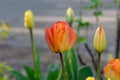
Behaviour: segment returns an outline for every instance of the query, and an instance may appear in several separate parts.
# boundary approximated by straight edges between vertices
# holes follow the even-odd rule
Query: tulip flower
[[[61,61],[62,67],[62,75],[64,76],[64,80],[68,80],[67,79],[64,66],[63,57],[61,53],[65,51],[66,50],[70,49],[73,45],[76,39],[75,33],[71,27],[65,22],[59,21],[56,22],[49,27],[48,29],[48,26],[45,30],[45,39],[47,43],[49,48],[52,52],[59,53]]]
[[[33,27],[34,25],[34,19],[33,14],[31,10],[27,10],[26,12],[25,10],[24,19],[24,26],[29,29]]]
[[[94,77],[87,77],[86,80],[95,80]]]
[[[110,80],[120,80],[120,59],[113,59],[109,61],[106,66],[105,65],[103,72],[104,70],[104,75],[106,78],[110,78]]]
[[[66,21],[70,24],[73,22],[74,18],[74,13],[72,8],[70,7],[69,7],[66,12]]]
[[[38,61],[39,63],[38,59],[39,61],[39,57],[35,57],[39,55],[38,54],[36,51],[35,47],[34,42],[33,29],[32,29],[34,26],[34,18],[33,14],[31,10],[27,10],[26,12],[25,10],[24,17],[24,26],[29,30],[31,43],[31,47],[33,60],[34,66],[33,65],[34,69],[33,68],[34,72],[34,76],[35,80],[40,80],[40,71],[39,66],[40,68]]]
[[[71,48],[73,45],[76,39],[76,37],[75,33],[71,27],[66,23],[61,21],[58,21],[56,22],[48,28],[48,26],[45,30],[45,39],[48,45],[49,49],[53,52],[57,53],[61,53]]]
[[[102,27],[100,27],[102,26],[98,27],[95,33],[94,38],[93,45],[96,52],[101,53],[106,49],[106,38],[105,33]]]
[[[100,77],[101,73],[99,72],[101,72],[100,68],[101,64],[101,59],[100,61],[101,57],[101,53],[105,50],[106,46],[106,38],[105,33],[102,27],[100,27],[102,26],[98,27],[96,31],[94,36],[93,45],[95,50],[98,54],[98,64],[97,68],[98,66],[97,71],[97,79],[100,80]]]

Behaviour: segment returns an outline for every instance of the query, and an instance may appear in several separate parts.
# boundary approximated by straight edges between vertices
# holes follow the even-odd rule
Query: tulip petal
[[[61,21],[58,21],[52,25],[51,26],[50,28],[46,28],[45,31],[45,39],[48,45],[48,47],[49,47],[51,51],[56,53],[60,52],[60,53],[72,47],[75,41],[76,37],[74,32],[72,28],[66,23]]]
[[[102,26],[98,27],[95,33],[93,44],[94,48],[96,52],[101,53],[105,50],[106,46],[106,38],[105,33],[102,27],[100,27]]]
[[[26,12],[25,10],[24,17],[24,26],[29,29],[29,28],[33,28],[34,24],[34,18],[33,14],[31,10],[27,10]]]
[[[62,52],[68,49],[69,48],[69,44],[68,37],[69,39],[68,34],[68,30],[66,28],[65,31],[61,42],[62,42],[60,46],[59,47],[61,52]]]
[[[54,52],[54,47],[52,34],[50,30],[48,29],[50,28],[46,28],[45,31],[45,39],[47,43],[49,48],[50,48],[50,50]]]
[[[112,80],[120,80],[120,59],[114,59],[110,60],[106,66],[104,68],[104,75],[106,78],[110,78]]]
[[[75,41],[76,37],[75,35],[74,37],[75,33],[70,27],[69,32],[69,41],[70,47],[69,45],[70,49],[73,45]]]

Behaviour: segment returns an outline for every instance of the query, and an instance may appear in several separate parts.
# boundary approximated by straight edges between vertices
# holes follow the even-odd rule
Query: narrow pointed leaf
[[[71,59],[73,71],[74,76],[74,80],[78,80],[79,78],[79,74],[78,61],[76,54],[76,53],[73,48],[70,50],[71,56],[72,61]]]
[[[36,75],[40,80],[40,52],[38,48],[36,48],[36,57],[35,55],[36,59],[36,63],[37,65],[36,64],[37,68],[37,75]]]
[[[48,68],[47,80],[57,80],[57,79],[59,75],[60,70],[59,69],[58,65],[54,63],[50,64],[50,66]]]
[[[86,67],[82,67],[79,71],[79,80],[84,80],[88,77],[93,77],[93,74],[91,68],[88,66],[84,66]]]
[[[11,75],[15,77],[16,79],[17,80],[28,80],[28,78],[19,72],[17,71],[11,71]]]
[[[70,58],[70,54],[69,51],[67,51],[63,53],[64,62],[65,66],[66,74],[68,75],[66,75],[68,79],[69,80],[74,80],[74,78],[72,66]]]
[[[29,79],[30,80],[35,80],[34,75],[34,71],[28,66],[24,66],[24,68]]]

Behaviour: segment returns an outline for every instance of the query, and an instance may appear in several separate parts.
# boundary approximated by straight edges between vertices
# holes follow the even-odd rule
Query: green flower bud
[[[66,12],[66,20],[68,23],[72,23],[74,19],[74,13],[72,8],[70,7],[69,7]]]

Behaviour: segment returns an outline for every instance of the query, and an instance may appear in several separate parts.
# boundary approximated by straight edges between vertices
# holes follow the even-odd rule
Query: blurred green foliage
[[[8,73],[13,70],[12,68],[3,62],[1,62],[0,65],[0,80],[10,80],[11,76],[10,78],[10,74],[9,76]]]
[[[21,73],[20,71],[14,70],[11,71],[11,75],[15,77],[16,79],[17,80],[39,80],[37,79],[36,79],[35,75],[35,71],[33,70],[34,69],[28,66],[24,66],[24,71],[25,69],[26,74]],[[39,71],[38,69],[39,72],[40,70],[40,59],[39,61],[40,58],[39,53],[40,53],[37,47],[36,50],[36,59]],[[44,80],[46,78],[43,76],[39,77],[42,79],[40,80]],[[38,72],[37,75],[38,76],[40,76]],[[40,74],[42,74],[41,72]]]
[[[12,69],[12,68],[5,63],[4,62],[0,62],[0,80],[10,80],[10,75],[7,74],[14,69]],[[5,21],[1,20],[0,21],[0,40],[2,40],[8,36],[10,29],[10,27]]]
[[[115,2],[120,8],[120,0],[115,0]]]
[[[10,25],[8,25],[5,21],[1,20],[0,20],[0,40],[1,40],[8,36],[8,35],[10,31]]]
[[[93,76],[93,74],[91,68],[87,66],[79,68],[78,59],[76,55],[76,53],[74,49],[73,48],[63,53],[63,58],[65,66],[64,65],[65,69],[67,78],[67,80],[81,80],[85,79],[84,80],[89,76]],[[48,70],[46,74],[42,74],[41,72],[40,79],[41,80],[64,80],[62,75],[61,72],[62,71],[58,64],[54,63],[51,63],[48,68]],[[25,66],[27,67],[24,67],[26,71],[26,75],[23,74],[18,71],[11,71],[11,73],[16,79],[17,80],[36,80],[33,75],[34,75],[34,73],[33,69],[29,68],[31,67]]]

